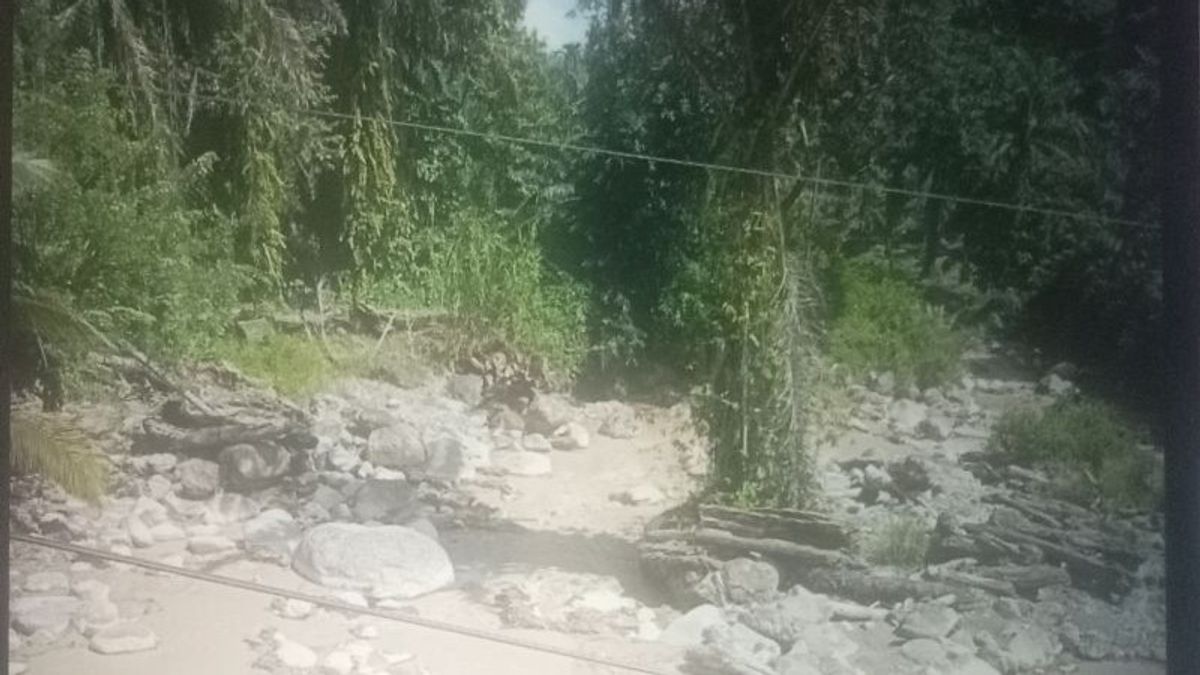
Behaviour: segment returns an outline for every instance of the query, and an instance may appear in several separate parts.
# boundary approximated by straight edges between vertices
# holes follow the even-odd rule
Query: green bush
[[[191,201],[211,168],[212,156],[204,156],[180,170],[163,150],[163,139],[153,134],[132,134],[126,117],[108,95],[116,81],[109,71],[92,66],[85,54],[70,61],[62,78],[36,92],[19,89],[16,93],[14,121],[16,137],[27,151],[52,163],[56,171],[21,191],[13,206],[16,279],[32,287],[61,294],[101,329],[116,333],[151,351],[187,355],[200,351],[224,330],[248,274],[234,263],[231,222],[211,208],[196,208]]]
[[[930,542],[931,532],[919,518],[908,516],[894,516],[867,538],[862,547],[865,557],[874,564],[891,566],[903,569],[918,569],[923,565]]]
[[[468,339],[501,339],[526,354],[543,357],[554,371],[570,376],[576,374],[586,354],[587,293],[584,288],[546,267],[535,239],[531,233],[513,235],[502,220],[464,212],[453,219],[448,230],[423,233],[417,244],[416,267],[405,278],[368,282],[365,295],[370,300],[387,304],[445,310],[463,320]]]
[[[1001,454],[1021,463],[1045,465],[1058,470],[1068,469],[1067,487],[1074,492],[1084,492],[1099,496],[1113,507],[1146,507],[1154,505],[1161,491],[1159,470],[1152,454],[1138,445],[1143,439],[1112,407],[1097,401],[1085,399],[1064,399],[1041,411],[1021,407],[1008,411],[995,424],[988,446],[989,451]]]
[[[923,301],[917,288],[908,282],[899,274],[890,272],[878,265],[862,261],[854,261],[842,267],[837,274],[836,306],[828,334],[828,354],[854,374],[861,375],[871,371],[892,371],[900,384],[912,383],[923,388],[943,383],[957,374],[963,346],[962,336],[938,309]]]

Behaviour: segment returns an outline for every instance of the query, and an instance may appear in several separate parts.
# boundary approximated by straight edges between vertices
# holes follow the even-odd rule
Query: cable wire
[[[372,616],[442,632],[458,634],[467,637],[535,651],[621,670],[649,675],[671,675],[667,672],[640,665],[503,635],[493,632],[426,618],[406,615],[377,608],[357,606],[330,598],[174,566],[37,536],[10,533],[10,540],[70,552],[80,555],[139,567],[166,574],[173,575],[258,593],[303,601],[334,610]]]
[[[491,132],[383,117],[383,122],[396,127],[477,138],[515,144],[593,154],[655,163],[797,181],[829,187],[878,191],[887,194],[965,204],[1019,212],[1117,224],[1137,228],[1156,229],[1156,225],[1148,222],[1090,214],[1060,208],[1033,206],[936,192],[886,186],[881,184],[850,181],[694,160],[675,158],[566,142],[516,136]],[[259,106],[258,103],[224,96],[167,90],[155,87],[149,88],[163,95],[235,106],[241,108]],[[363,117],[344,113],[275,104],[274,109],[326,118],[353,121],[365,119]]]

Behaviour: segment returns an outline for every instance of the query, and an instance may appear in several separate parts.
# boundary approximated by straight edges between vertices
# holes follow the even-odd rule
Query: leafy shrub
[[[214,210],[192,207],[192,196],[208,173],[213,161],[208,155],[179,170],[162,149],[163,140],[155,135],[128,132],[125,116],[108,95],[115,81],[110,72],[93,66],[84,54],[70,62],[62,78],[36,92],[18,90],[14,118],[17,138],[30,152],[47,158],[58,170],[21,193],[14,202],[15,277],[34,288],[56,291],[90,312],[89,319],[103,330],[117,332],[148,349],[174,353],[196,353],[223,331],[248,273],[233,263],[231,222]]]
[[[1023,463],[1048,465],[1054,468],[1071,470],[1069,489],[1097,494],[1110,505],[1120,507],[1152,506],[1160,492],[1158,470],[1152,453],[1139,447],[1140,436],[1112,407],[1097,401],[1085,399],[1065,399],[1057,402],[1042,412],[1022,407],[1010,410],[997,421],[988,444],[989,451],[1003,454]]]
[[[864,374],[872,370],[893,372],[900,384],[913,383],[923,388],[945,382],[957,373],[963,346],[962,337],[940,311],[923,301],[918,290],[900,275],[887,271],[880,266],[862,261],[854,261],[844,266],[837,275],[837,305],[828,335],[828,351],[830,356],[856,374]]]
[[[579,285],[547,268],[532,233],[513,234],[505,230],[505,222],[469,212],[457,215],[447,230],[424,233],[417,243],[417,266],[403,279],[377,280],[367,285],[366,297],[395,305],[442,309],[464,320],[470,338],[503,340],[526,354],[544,357],[553,370],[574,376],[586,355],[587,294]]]
[[[930,541],[931,532],[920,519],[912,516],[894,516],[868,537],[863,545],[863,553],[870,562],[904,569],[916,569],[921,567],[924,562]]]

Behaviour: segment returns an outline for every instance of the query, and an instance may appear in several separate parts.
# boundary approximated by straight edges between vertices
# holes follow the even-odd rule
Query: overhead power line
[[[1052,207],[1028,205],[936,192],[895,187],[879,184],[826,178],[815,176],[647,154],[560,141],[524,137],[399,119],[373,117],[392,126],[436,133],[448,134],[523,145],[648,162],[796,181],[828,187],[875,191],[914,198],[927,199],[1079,220],[1110,223],[1139,228],[1154,229],[1157,225],[1147,222],[1099,215]],[[259,103],[230,97],[151,88],[163,95],[240,107],[263,107]],[[365,118],[345,113],[283,105],[271,105],[273,109],[332,119],[355,121]]]
[[[134,566],[166,574],[193,579],[246,591],[308,602],[332,610],[372,616],[443,632],[458,634],[467,637],[562,657],[626,671],[654,675],[669,675],[665,672],[645,666],[521,639],[447,622],[375,608],[354,605],[335,599],[189,569],[36,536],[11,534],[11,540],[122,564]]]

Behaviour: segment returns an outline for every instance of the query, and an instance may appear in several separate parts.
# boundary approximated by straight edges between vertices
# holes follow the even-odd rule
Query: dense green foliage
[[[828,333],[828,352],[831,357],[860,376],[872,371],[894,373],[898,385],[915,384],[922,389],[943,384],[958,373],[963,338],[940,309],[925,302],[918,289],[899,274],[871,264],[855,261],[839,270],[836,287],[837,305]]]
[[[1066,487],[1080,496],[1099,495],[1111,506],[1155,507],[1161,495],[1159,470],[1151,451],[1138,446],[1142,438],[1117,410],[1102,402],[1085,399],[1063,399],[1043,411],[1020,409],[1011,410],[996,423],[989,444],[989,451],[1001,453],[1023,463],[1077,469],[1066,476]]]
[[[23,4],[17,32],[15,205],[17,278],[91,315],[96,324],[162,356],[223,354],[266,377],[291,359],[305,366],[275,384],[292,393],[308,392],[337,357],[294,338],[237,347],[227,333],[235,314],[285,301],[296,286],[332,288],[339,299],[450,313],[461,334],[444,340],[458,348],[498,340],[564,374],[611,381],[660,363],[702,391],[700,411],[714,445],[715,489],[732,500],[794,505],[807,500],[812,403],[823,384],[821,350],[852,373],[886,369],[924,386],[951,376],[963,326],[1016,329],[1113,376],[1156,372],[1146,359],[1159,327],[1157,230],[1093,218],[1100,215],[1153,223],[1154,10],[1146,0],[1053,0],[1031,8],[1020,2],[852,0],[584,0],[580,7],[592,24],[586,45],[550,52],[520,26],[521,0],[249,0],[196,3],[179,0],[33,0]],[[491,133],[587,145],[815,178],[811,180],[719,171],[505,141]],[[1064,209],[1083,216],[988,206],[985,201]],[[471,130],[470,134],[443,133],[421,125]]]

